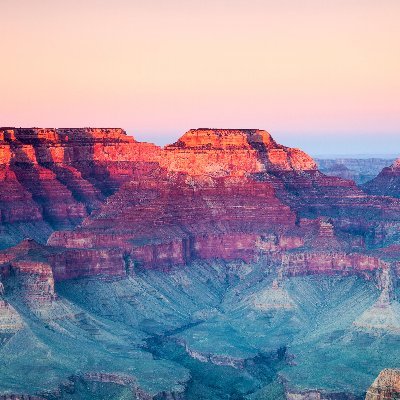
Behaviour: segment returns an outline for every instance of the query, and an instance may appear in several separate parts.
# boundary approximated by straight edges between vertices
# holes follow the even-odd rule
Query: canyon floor
[[[248,264],[217,262],[202,262],[165,273],[158,271],[140,272],[127,278],[105,279],[86,278],[63,282],[56,286],[59,296],[57,300],[40,307],[28,307],[15,296],[6,299],[21,319],[17,334],[2,333],[0,372],[1,376],[0,391],[36,395],[46,398],[76,399],[111,398],[119,399],[134,398],[134,391],[144,391],[143,396],[160,396],[164,398],[211,399],[285,399],[288,394],[303,393],[315,389],[334,398],[363,398],[367,389],[382,369],[397,367],[400,356],[398,337],[400,330],[400,306],[395,312],[395,320],[380,321],[387,327],[375,328],[362,315],[378,301],[381,292],[371,282],[359,277],[322,277],[311,276],[287,278],[277,284],[276,277],[263,262]]]

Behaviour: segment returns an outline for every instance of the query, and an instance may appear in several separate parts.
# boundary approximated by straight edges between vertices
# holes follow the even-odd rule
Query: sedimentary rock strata
[[[80,129],[0,128],[0,207],[1,223],[6,224],[34,222],[46,222],[56,229],[70,228],[76,225],[94,209],[98,208],[107,196],[113,193],[125,182],[138,173],[145,175],[159,158],[160,148],[151,144],[137,142],[120,129],[102,129],[84,128]]]
[[[307,154],[298,149],[289,148],[276,143],[268,132],[256,129],[192,129],[187,132],[175,143],[165,147],[162,163],[171,170],[187,173],[191,175],[201,175],[220,176],[231,175],[240,176],[258,172],[281,170],[288,171],[316,170],[316,164]]]

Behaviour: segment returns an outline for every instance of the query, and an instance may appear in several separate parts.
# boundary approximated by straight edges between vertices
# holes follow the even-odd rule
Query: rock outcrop
[[[394,369],[384,369],[379,375],[368,390],[366,396],[365,400],[395,400],[400,398],[400,370]]]
[[[380,271],[385,268],[388,268],[389,264],[380,258],[358,253],[333,252],[325,251],[293,251],[295,252],[285,253],[281,255],[282,264],[285,274],[293,276],[308,274],[321,274],[325,275],[338,274],[344,275],[355,274],[367,274],[373,271]]]
[[[24,326],[22,319],[12,305],[5,300],[4,300],[1,295],[0,300],[0,346],[5,336],[9,334],[13,334],[22,329]]]
[[[380,333],[389,333],[395,335],[400,335],[400,305],[396,300],[394,288],[391,276],[389,269],[385,268],[381,272],[380,284],[382,292],[377,301],[354,322],[354,325],[359,328],[365,330]]]
[[[283,282],[282,271],[280,271],[277,278],[273,280],[272,285],[260,293],[258,293],[253,302],[255,308],[263,311],[276,310],[290,310],[296,307],[296,306],[293,300],[285,289]]]
[[[260,130],[193,129],[184,134],[176,143],[165,147],[161,164],[170,171],[177,171],[193,176],[219,177],[223,176],[248,177],[253,181],[267,182],[275,189],[276,197],[296,212],[297,216],[306,218],[333,217],[334,225],[340,230],[357,234],[362,241],[371,229],[371,221],[394,220],[400,222],[399,214],[400,204],[397,200],[379,198],[367,195],[351,181],[335,177],[328,177],[317,170],[316,162],[301,150],[288,148],[276,143],[268,132]],[[368,240],[378,241],[382,238],[369,236]]]
[[[73,231],[56,232],[49,238],[49,245],[62,246],[73,249],[113,249],[118,248],[124,251],[126,257],[145,267],[161,267],[184,264],[195,258],[218,258],[229,259],[242,258],[250,260],[258,250],[255,244],[261,235],[277,231],[285,232],[289,227],[295,228],[295,214],[274,196],[274,191],[268,183],[253,182],[245,178],[238,180],[232,177],[201,179],[190,178],[181,174],[171,174],[161,171],[159,175],[145,180],[132,181],[127,184],[104,205],[100,210],[84,221],[83,225]]]

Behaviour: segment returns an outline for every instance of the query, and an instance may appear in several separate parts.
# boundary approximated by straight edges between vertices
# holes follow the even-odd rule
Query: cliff
[[[37,243],[32,240],[25,240],[16,246],[0,252],[0,280],[7,295],[10,292],[15,292],[27,304],[35,308],[52,302],[57,297],[55,292],[54,281],[53,268],[47,257],[53,250]]]
[[[107,196],[115,192],[124,182],[128,181],[136,174],[145,175],[159,157],[161,149],[154,145],[145,143],[138,143],[121,129],[108,129],[86,128],[78,129],[0,128],[0,224],[4,226],[5,233],[0,235],[0,246],[9,245],[13,232],[13,224],[21,224],[36,223],[37,233],[33,228],[29,234],[40,240],[50,232],[49,226],[53,229],[70,229],[77,225],[94,209],[98,208]]]
[[[124,186],[98,211],[93,213],[91,218],[86,219],[81,226],[73,231],[55,232],[49,239],[49,245],[85,249],[120,249],[136,263],[145,267],[164,267],[179,264],[184,264],[195,258],[222,258],[226,259],[239,258],[252,259],[257,250],[255,244],[260,234],[275,231],[283,231],[295,226],[295,214],[276,198],[270,185],[245,179],[236,180],[228,177],[205,180],[189,179],[183,175],[169,174],[161,170],[159,175],[143,180],[132,181]]]
[[[298,218],[308,218],[331,217],[335,226],[340,230],[359,234],[362,241],[371,229],[371,221],[400,221],[400,203],[394,200],[368,195],[358,188],[354,182],[336,177],[327,176],[318,171],[316,164],[312,158],[300,150],[286,147],[276,143],[269,133],[263,130],[213,129],[191,129],[175,143],[165,147],[160,164],[169,171],[205,178],[231,176],[248,178],[252,181],[267,183],[274,188],[276,197],[295,212]],[[377,242],[382,238],[376,237],[369,239]]]

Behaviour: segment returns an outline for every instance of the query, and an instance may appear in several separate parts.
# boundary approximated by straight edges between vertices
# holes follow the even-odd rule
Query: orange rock
[[[228,175],[239,176],[260,172],[279,170],[287,171],[292,170],[316,170],[316,165],[312,158],[300,150],[288,148],[276,143],[268,132],[255,129],[202,129],[191,129],[175,143],[165,147],[161,164],[170,170],[182,172],[192,175],[199,175],[224,176]]]

